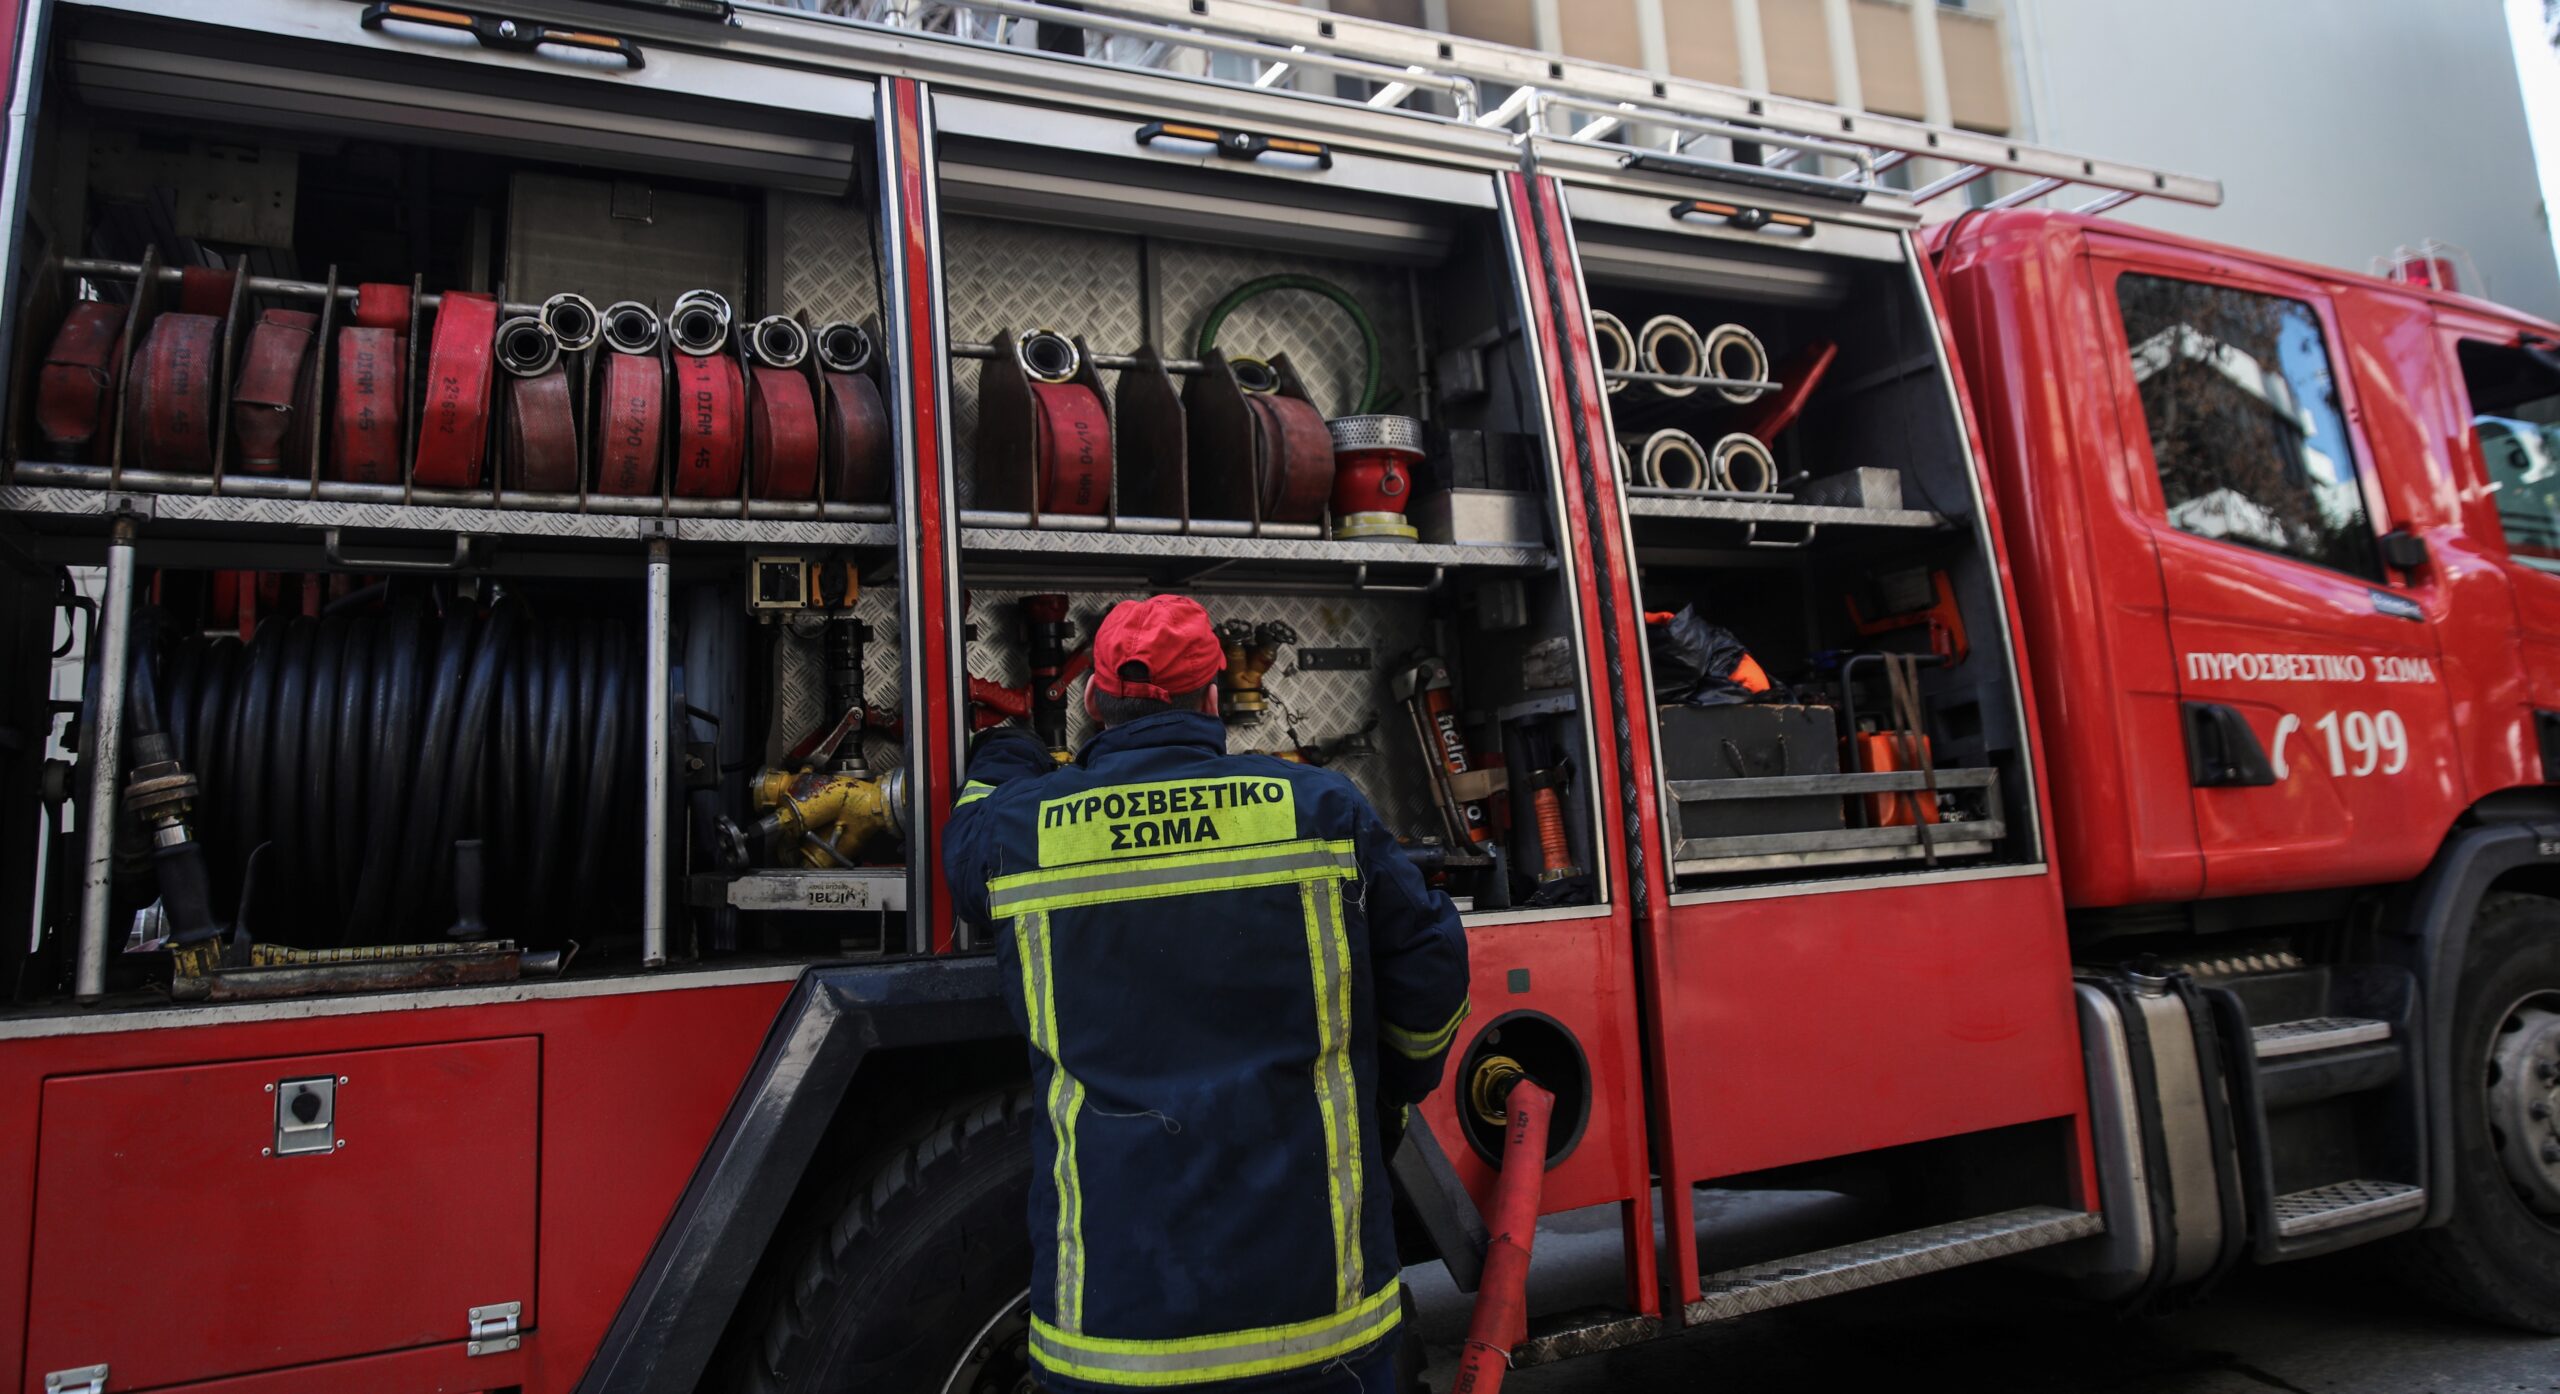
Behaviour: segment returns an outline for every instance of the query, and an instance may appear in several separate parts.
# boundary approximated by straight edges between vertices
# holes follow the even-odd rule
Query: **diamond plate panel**
[[[881,274],[875,252],[874,225],[877,211],[867,203],[805,194],[775,193],[769,206],[780,232],[779,287],[784,312],[803,311],[819,323],[840,320],[862,323],[879,315]]]
[[[763,760],[775,763],[814,728],[838,714],[826,711],[822,630],[814,624],[795,624],[787,620],[778,622],[780,637],[774,648],[774,707]],[[870,626],[873,638],[864,651],[864,686],[866,702],[873,710],[896,712],[903,710],[904,657],[898,591],[892,586],[866,585],[855,606],[855,617]],[[863,748],[866,764],[875,775],[904,760],[902,743],[874,732],[865,734]]]
[[[1684,1314],[1690,1323],[1720,1320],[2031,1250],[2104,1232],[2102,1216],[2041,1205],[1922,1229],[1710,1275],[1704,1279],[1701,1299],[1688,1304]]]
[[[1351,778],[1370,799],[1391,829],[1404,836],[1433,833],[1439,827],[1424,766],[1390,688],[1391,666],[1429,643],[1427,603],[1414,596],[1220,596],[1201,597],[1213,620],[1280,621],[1295,630],[1303,647],[1367,647],[1374,658],[1373,671],[1295,671],[1288,650],[1266,679],[1266,689],[1287,705],[1304,741],[1336,739],[1378,716],[1367,752],[1345,753],[1330,766]],[[972,673],[1009,686],[1026,681],[1026,664],[1019,644],[1017,600],[1030,591],[971,590],[968,603],[977,638],[970,648]],[[1276,710],[1254,725],[1230,726],[1230,750],[1276,752],[1288,747],[1287,727]],[[1113,602],[1145,598],[1143,591],[1074,591],[1072,611],[1081,643]],[[1079,690],[1070,707],[1069,741],[1078,747],[1093,733]]]
[[[1035,225],[971,216],[951,216],[943,222],[947,333],[951,344],[985,343],[1001,332],[1042,326],[1084,338],[1098,352],[1127,353],[1143,342],[1141,240],[1132,235]],[[957,497],[964,508],[973,498],[978,361],[953,361],[951,414]]]
[[[2396,1181],[2352,1180],[2276,1197],[2272,1208],[2279,1235],[2287,1239],[2328,1231],[2422,1206],[2427,1198],[2423,1188]]]

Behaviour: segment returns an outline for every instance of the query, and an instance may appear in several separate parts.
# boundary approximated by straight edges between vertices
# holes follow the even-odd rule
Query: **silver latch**
[[[474,1357],[514,1351],[520,1347],[519,1320],[522,1311],[520,1301],[469,1308],[467,1356]]]
[[[334,1129],[334,1094],[340,1077],[328,1075],[282,1079],[269,1087],[275,1102],[274,1155],[279,1157],[334,1152],[336,1145]]]
[[[48,1373],[45,1378],[46,1394],[104,1394],[110,1366],[102,1363]]]

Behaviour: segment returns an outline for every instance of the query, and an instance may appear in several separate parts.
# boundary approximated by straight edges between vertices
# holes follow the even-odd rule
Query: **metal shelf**
[[[1427,543],[1388,539],[1335,540],[1324,536],[1258,536],[1229,533],[1104,530],[1090,527],[1032,528],[969,526],[965,518],[960,538],[963,551],[989,559],[1016,558],[1050,563],[1076,561],[1138,563],[1154,561],[1200,562],[1219,572],[1234,567],[1299,571],[1390,569],[1409,572],[1467,569],[1543,572],[1555,566],[1553,554],[1544,547],[1497,544]]]
[[[305,497],[268,497],[17,483],[0,487],[0,512],[72,520],[102,520],[119,513],[169,524],[318,531],[360,529],[535,540],[621,541],[661,538],[690,543],[749,543],[837,546],[892,546],[898,538],[892,522],[831,516],[854,505],[712,503],[728,510],[726,517],[688,511],[673,517],[659,511],[661,499],[613,500],[614,504],[641,506],[622,511],[577,508],[576,497],[509,499],[503,507],[486,502],[398,501],[396,487],[372,486],[391,496],[379,502],[308,496],[308,483],[289,480]],[[21,466],[20,479],[43,467]]]
[[[1937,512],[1918,509],[1877,509],[1795,502],[1790,499],[1687,495],[1630,488],[1625,504],[1631,517],[1747,523],[1780,523],[1819,527],[1832,526],[1934,530],[1949,527],[1949,520]]]

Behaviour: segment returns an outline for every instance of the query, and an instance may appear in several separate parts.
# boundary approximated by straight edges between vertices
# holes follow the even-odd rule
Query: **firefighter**
[[[1391,1391],[1402,1303],[1386,1166],[1411,1106],[1432,1089],[1467,1010],[1467,950],[1452,902],[1426,885],[1367,801],[1343,775],[1258,754],[1229,754],[1214,699],[1224,654],[1205,610],[1188,598],[1163,595],[1116,607],[1097,628],[1086,709],[1103,727],[1066,766],[1028,732],[1008,725],[980,735],[947,835],[945,868],[962,916],[999,929],[995,942],[1047,1125],[1034,1131],[1030,1350],[1046,1388],[1065,1391],[1136,1386]]]

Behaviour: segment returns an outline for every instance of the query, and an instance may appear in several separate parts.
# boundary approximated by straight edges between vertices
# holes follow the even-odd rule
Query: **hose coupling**
[[[518,316],[501,323],[496,332],[496,351],[499,364],[510,374],[520,377],[539,377],[558,363],[561,350],[560,342],[542,320],[531,316]]]
[[[1513,1085],[1528,1077],[1526,1070],[1513,1058],[1501,1055],[1487,1055],[1478,1064],[1467,1084],[1467,1099],[1476,1116],[1487,1124],[1498,1127],[1505,1125],[1508,1118],[1507,1101]]]
[[[613,303],[603,314],[602,335],[607,346],[615,352],[636,355],[654,354],[657,350],[664,329],[659,316],[651,306],[640,302],[627,300]]]
[[[696,357],[708,357],[718,353],[726,344],[735,314],[725,297],[707,288],[686,291],[677,298],[667,318],[668,332],[675,347],[679,352]]]
[[[1073,340],[1057,330],[1035,328],[1022,332],[1015,340],[1015,355],[1024,373],[1034,381],[1055,384],[1069,382],[1076,377],[1082,363],[1082,354]]]
[[[576,353],[586,351],[598,341],[602,327],[602,320],[593,302],[578,294],[565,292],[548,297],[540,307],[540,321],[551,331],[563,352]]]
[[[769,315],[751,324],[742,338],[749,356],[758,365],[779,368],[794,368],[804,362],[809,354],[811,342],[809,331],[798,320],[786,315]]]
[[[823,367],[834,372],[858,373],[869,367],[874,351],[871,335],[862,325],[838,320],[822,326],[815,335],[815,351]]]

